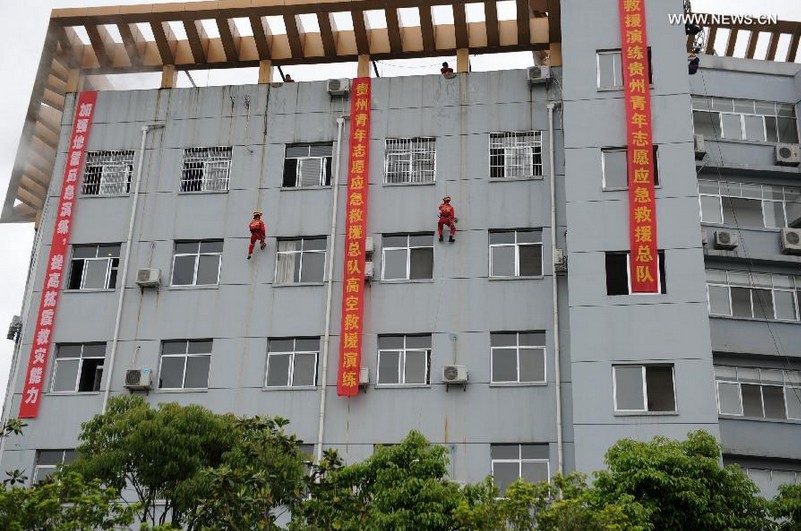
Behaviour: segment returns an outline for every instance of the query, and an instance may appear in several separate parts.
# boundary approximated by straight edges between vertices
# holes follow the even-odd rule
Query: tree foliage
[[[779,487],[779,494],[771,503],[771,513],[779,522],[778,528],[782,531],[801,531],[801,484],[786,484]]]

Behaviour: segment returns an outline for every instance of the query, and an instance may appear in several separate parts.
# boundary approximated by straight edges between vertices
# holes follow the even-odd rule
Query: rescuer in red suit
[[[253,220],[249,223],[250,237],[250,242],[247,259],[251,259],[256,241],[260,241],[260,248],[263,250],[266,246],[265,237],[266,239],[266,229],[262,219],[261,221],[262,212],[256,209],[253,213]]]
[[[455,240],[454,236],[456,231],[455,223],[457,220],[454,209],[450,204],[451,199],[450,196],[445,196],[442,203],[439,207],[438,231],[439,241],[443,241],[443,226],[447,225],[450,231],[449,242],[453,243]]]

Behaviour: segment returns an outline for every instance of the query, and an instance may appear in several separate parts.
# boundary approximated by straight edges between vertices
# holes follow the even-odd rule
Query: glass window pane
[[[538,276],[542,275],[542,245],[520,245],[519,248],[520,257],[519,258],[520,262],[519,266],[520,272],[520,276]]]
[[[203,356],[191,356],[187,358],[185,383],[184,388],[208,388],[208,383],[210,360],[211,356],[207,355]]]
[[[762,116],[745,115],[743,118],[745,126],[746,139],[753,141],[765,142],[764,124]]]
[[[722,137],[728,139],[735,139],[737,140],[742,139],[741,120],[741,115],[737,114],[722,114],[723,133]]]
[[[719,315],[730,315],[729,287],[708,285],[707,287],[710,307],[710,314]]]
[[[711,194],[715,195],[719,194],[719,185],[718,181],[700,180],[699,179],[698,184],[699,193]]]
[[[410,250],[411,255],[410,272],[410,279],[429,279],[433,278],[433,248],[429,247],[427,248],[415,248]]]
[[[223,250],[223,240],[215,240],[213,241],[206,241],[200,242],[200,253],[221,253]]]
[[[787,227],[784,216],[784,210],[782,202],[776,201],[763,201],[763,208],[765,223],[765,227],[776,228]]]
[[[121,245],[119,244],[112,244],[108,245],[98,245],[97,257],[111,258],[114,257],[119,258]]]
[[[509,333],[495,332],[497,333],[491,333],[491,346],[517,346],[517,334],[513,332]]]
[[[516,349],[506,348],[493,348],[491,352],[492,354],[492,382],[518,382],[517,369],[517,353]]]
[[[189,354],[206,353],[211,353],[212,349],[213,341],[189,341],[187,347],[187,351]]]
[[[603,162],[603,185],[605,189],[624,189],[628,187],[627,178],[627,154],[625,150],[605,150],[602,152]]]
[[[165,389],[178,389],[182,388],[183,384],[184,366],[186,358],[182,356],[170,357],[166,357],[162,356],[161,363],[161,367],[159,377],[159,387]]]
[[[276,263],[276,275],[275,282],[278,284],[286,284],[295,282],[300,268],[300,253],[289,252],[287,253],[280,252],[281,245],[288,243],[286,242],[279,242],[279,251],[277,254]],[[294,246],[294,242],[288,242],[293,244]]]
[[[296,340],[296,345],[295,350],[301,352],[305,351],[310,352],[319,352],[320,348],[320,338],[308,338],[300,339],[300,338]]]
[[[646,379],[648,399],[648,411],[675,411],[675,402],[673,382],[673,368],[669,366],[652,366],[646,368]]]
[[[774,291],[773,293],[775,306],[776,319],[785,320],[798,320],[795,304],[795,297],[793,292],[789,291]]]
[[[704,222],[721,224],[723,221],[721,210],[721,199],[717,196],[710,196],[702,195],[700,197],[702,213],[702,221]]]
[[[186,353],[187,349],[187,341],[164,341],[162,344],[162,354],[182,354]]]
[[[518,243],[528,244],[529,243],[542,243],[542,230],[519,230],[516,235]]]
[[[796,199],[795,201],[791,202],[788,201],[785,205],[787,221],[786,226],[791,227],[797,228],[801,228],[801,199]]]
[[[398,279],[407,279],[407,256],[408,250],[404,249],[392,250],[384,249],[383,256],[383,279],[387,280]]]
[[[274,386],[283,387],[289,385],[289,374],[290,354],[276,354],[270,353],[268,356],[267,377],[267,381],[266,385],[269,387]]]
[[[516,238],[515,231],[494,231],[489,233],[489,240],[490,244],[514,243]]]
[[[801,419],[801,387],[789,387],[784,387],[786,400],[788,417],[795,419]]]
[[[753,301],[754,317],[760,319],[774,319],[773,300],[772,293],[770,290],[758,289],[754,289],[752,293],[753,295]]]
[[[293,376],[292,385],[295,386],[311,386],[315,385],[315,375],[317,363],[317,354],[296,354],[294,360]]]
[[[616,405],[618,410],[635,410],[640,411],[645,409],[645,403],[643,393],[642,366],[616,366],[615,371]]]
[[[423,384],[428,383],[427,379],[428,357],[428,351],[416,351],[407,351],[405,358],[405,383],[410,384]]]
[[[767,142],[775,143],[779,141],[777,126],[777,118],[774,116],[765,116],[764,118],[765,122]]]
[[[378,378],[377,383],[382,384],[394,384],[399,383],[399,366],[400,352],[394,351],[379,351],[378,358]]]
[[[411,335],[406,337],[406,348],[416,348],[427,349],[431,348],[431,335]]]
[[[409,239],[409,243],[410,247],[433,246],[433,233],[431,234],[415,235],[411,235]]]
[[[542,462],[531,463],[523,462],[522,465],[522,478],[529,482],[534,483],[545,482],[549,481],[548,468],[549,468],[548,463]]]
[[[777,121],[779,142],[797,144],[798,142],[798,131],[796,121],[794,118],[778,118]]]
[[[521,455],[522,459],[536,459],[549,460],[549,444],[521,444]]]
[[[786,417],[783,387],[779,386],[763,386],[762,389],[764,402],[765,414],[765,418],[785,419]]]
[[[218,284],[219,274],[220,255],[201,255],[197,273],[197,285],[214,285]]]
[[[718,382],[717,387],[718,391],[719,409],[719,414],[725,414],[738,415],[742,414],[739,396],[739,384],[731,382]]]
[[[608,89],[609,88],[614,88],[615,84],[614,65],[614,53],[597,53],[598,83],[598,88]]]
[[[515,255],[516,247],[510,245],[508,246],[497,246],[491,247],[491,276],[496,277],[511,277],[515,275]]]
[[[99,344],[87,344],[83,345],[82,358],[105,358],[105,344],[101,343]]]
[[[723,197],[724,220],[727,225],[735,225],[741,227],[749,227],[760,228],[764,226],[762,215],[762,204],[760,200],[730,197]]]
[[[304,238],[302,244],[303,250],[307,251],[312,250],[325,251],[327,244],[327,240],[324,236],[320,238]]]
[[[194,282],[194,275],[195,261],[198,256],[192,255],[186,256],[176,256],[174,262],[172,281],[172,285],[192,285]]]
[[[303,256],[302,268],[300,280],[302,282],[322,282],[324,273],[325,261],[325,253],[317,252],[305,252]]]
[[[80,362],[76,359],[72,360],[59,359],[55,365],[55,372],[52,389],[54,392],[63,391],[75,391],[77,382],[78,371]]]
[[[88,246],[73,246],[73,259],[84,258],[95,258],[97,255],[97,246],[93,245]]]
[[[62,463],[64,454],[63,450],[39,450],[37,458],[37,466],[54,466],[58,465]]]
[[[404,336],[395,336],[379,336],[378,341],[378,345],[379,349],[383,350],[390,349],[404,349]]]
[[[733,101],[734,107],[734,111],[740,113],[746,113],[753,114],[755,111],[755,102],[752,100],[746,100],[736,99]]]
[[[732,303],[732,315],[739,317],[752,317],[751,302],[751,290],[747,288],[732,287],[730,291]]]
[[[521,332],[519,336],[519,341],[521,346],[545,346],[545,332]]]
[[[194,241],[196,242],[176,242],[175,247],[175,254],[193,253],[197,253],[200,246],[200,242]]]
[[[388,235],[384,235],[382,238],[382,245],[384,248],[391,247],[403,247],[407,246],[408,242],[408,236],[404,235],[396,235],[392,236]]]
[[[516,444],[496,444],[491,446],[491,457],[493,460],[502,459],[520,459],[520,446]]]
[[[85,262],[83,282],[83,289],[102,289],[106,287],[106,276],[109,264],[108,260],[86,260]]]
[[[759,385],[745,384],[741,384],[742,402],[744,415],[750,417],[763,417],[761,390]]]
[[[545,353],[544,349],[536,349],[520,348],[520,382],[545,382]]]
[[[57,358],[80,358],[82,350],[82,345],[59,345],[56,354]]]
[[[693,115],[694,133],[701,135],[707,140],[715,140],[721,137],[720,130],[720,114],[716,112],[710,112],[694,111]]]
[[[519,478],[519,462],[493,462],[493,480],[495,484],[499,489],[499,494],[504,495],[507,487]]]

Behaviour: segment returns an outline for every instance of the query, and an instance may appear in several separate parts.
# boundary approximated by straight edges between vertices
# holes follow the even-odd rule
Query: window
[[[184,149],[183,164],[180,187],[181,192],[227,191],[229,187],[230,171],[232,159],[232,147],[199,147]]]
[[[600,89],[622,89],[624,80],[622,63],[621,50],[618,49],[614,50],[598,51],[596,56],[597,76],[597,87]],[[653,74],[651,58],[651,48],[649,47],[647,51],[647,55],[649,74],[649,84],[653,85]]]
[[[602,185],[604,190],[623,190],[628,189],[628,165],[627,158],[628,150],[624,147],[618,148],[605,148],[601,150],[602,154]],[[658,166],[658,146],[653,146],[653,163],[654,173],[653,178],[655,187],[659,185]]]
[[[527,132],[506,132],[490,133],[489,155],[490,159],[490,179],[529,178],[543,176],[542,145],[541,131],[529,131]]]
[[[276,266],[276,273],[275,280],[276,284],[309,283],[316,283],[323,282],[326,253],[327,238],[323,236],[291,239],[279,239]]]
[[[382,240],[382,280],[388,280],[433,279],[433,232],[424,234],[398,235],[383,235]]]
[[[434,138],[405,138],[401,139],[385,139],[385,184],[412,184],[433,183],[435,179],[435,163],[436,155]]]
[[[613,367],[614,381],[614,407],[616,412],[671,412],[676,411],[674,388],[673,365],[618,365]]]
[[[550,478],[549,471],[549,444],[494,444],[490,445],[491,461],[491,472],[494,482],[499,489],[499,493],[503,496],[508,486],[515,481],[521,478],[530,483],[548,482]]]
[[[431,344],[431,334],[426,335],[386,335],[378,337],[378,356],[377,385],[425,385],[430,384]]]
[[[218,285],[223,245],[223,240],[204,240],[198,241],[176,242],[173,262],[172,285],[181,286]]]
[[[491,333],[491,383],[546,383],[545,338],[545,332],[540,330],[535,332],[497,332]]]
[[[801,484],[801,461],[786,459],[772,459],[749,456],[723,455],[723,463],[726,467],[731,464],[737,464],[759,488],[763,497],[767,499],[772,499],[777,495],[779,486],[785,484]]]
[[[718,412],[722,415],[731,415],[758,418],[785,419],[801,420],[801,371],[715,365],[715,373],[718,403]]]
[[[117,277],[121,244],[94,244],[92,245],[79,245],[73,246],[72,258],[70,266],[70,273],[68,289],[73,290],[115,289]]]
[[[714,97],[693,96],[692,100],[694,128],[696,133],[713,140],[719,139],[744,140],[767,143],[798,143],[799,139],[794,104]]]
[[[629,252],[607,252],[605,255],[607,295],[624,295],[631,294],[630,267]],[[664,294],[666,290],[665,260],[664,251],[660,250],[658,253],[658,269],[659,293]]]
[[[268,349],[266,376],[266,387],[307,387],[316,386],[318,357],[320,348],[320,337],[314,338],[302,338],[270,339]]]
[[[801,228],[801,188],[775,185],[766,185],[708,180],[698,180],[698,187],[702,222],[746,228],[779,228],[790,227]]]
[[[297,144],[287,145],[285,155],[282,186],[286,188],[299,187],[330,186],[332,171],[332,157],[333,143],[317,143],[315,144]]]
[[[490,230],[489,235],[490,265],[490,276],[495,278],[504,277],[534,277],[543,275],[542,246],[542,230],[525,229],[527,230]]]
[[[69,449],[64,450],[38,450],[36,453],[36,462],[34,468],[33,476],[32,480],[33,484],[39,483],[54,473],[60,465],[70,463],[76,458],[76,454],[75,450]]]
[[[81,189],[81,193],[85,195],[93,195],[108,196],[129,194],[130,190],[134,151],[88,151],[86,155],[86,159]]]
[[[177,341],[162,341],[161,365],[159,372],[159,389],[207,389],[213,340],[179,340]]]
[[[756,273],[744,271],[706,270],[707,291],[710,315],[718,315],[747,318],[774,320],[799,321],[799,306],[801,294],[801,277],[764,273]]]
[[[51,392],[92,392],[100,390],[106,346],[104,342],[94,344],[83,344],[57,345]]]

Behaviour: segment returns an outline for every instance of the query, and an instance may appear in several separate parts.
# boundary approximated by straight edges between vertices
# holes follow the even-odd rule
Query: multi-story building
[[[481,21],[461,3],[445,3],[454,23],[435,24],[431,6],[389,8],[373,0],[361,0],[359,8],[331,5],[196,7],[55,12],[2,221],[35,221],[38,230],[4,417],[15,416],[27,400],[36,353],[48,359],[34,379],[42,392],[23,436],[5,441],[0,468],[25,468],[37,479],[73,455],[81,423],[104,410],[108,397],[135,391],[153,402],[198,403],[215,411],[284,416],[313,452],[336,447],[350,463],[368,457],[376,444],[394,444],[413,428],[450,450],[452,478],[473,483],[491,473],[502,486],[519,476],[538,481],[561,471],[600,469],[606,449],[619,438],[684,437],[688,431],[705,429],[723,441],[726,462],[741,463],[770,495],[780,482],[801,482],[801,191],[798,126],[801,75],[798,63],[774,61],[780,39],[795,60],[800,26],[782,22],[770,38],[766,60],[754,59],[757,37],[743,60],[715,41],[726,27],[710,27],[698,74],[688,76],[685,25],[669,23],[669,15],[683,12],[683,2],[646,1],[658,255],[658,293],[632,293],[625,84],[619,1],[521,1],[510,21],[494,1],[485,2]],[[371,79],[366,254],[372,269],[363,286],[362,394],[337,396],[346,268],[353,119],[347,81],[270,83],[274,65],[358,60],[359,78],[369,77],[370,58],[431,57],[456,54],[456,73]],[[146,70],[162,71],[161,90],[99,92],[92,113],[82,113],[76,92],[101,83],[90,75]],[[259,85],[174,89],[176,70],[258,65]],[[541,67],[470,73],[469,53],[531,50]],[[74,217],[64,239],[63,204],[73,152],[87,152],[75,189]],[[455,244],[437,238],[437,204],[449,194],[459,219]],[[264,210],[268,246],[246,259],[252,210]],[[51,338],[37,337],[43,313],[55,299]],[[51,248],[67,244],[60,276],[52,278]],[[369,29],[363,10],[382,9],[385,26]],[[88,118],[92,118],[87,145],[77,147],[74,136]],[[340,10],[350,11],[354,29],[335,29]],[[303,32],[302,17],[318,12],[316,31]],[[270,35],[275,16],[281,16],[287,33]],[[207,19],[215,19],[219,36],[207,37]],[[73,28],[84,27],[89,41],[81,42]],[[110,37],[107,24],[116,24],[120,42]],[[241,17],[250,17],[250,35],[243,32]],[[407,26],[410,8],[419,18]],[[139,32],[145,22],[153,38]]]

